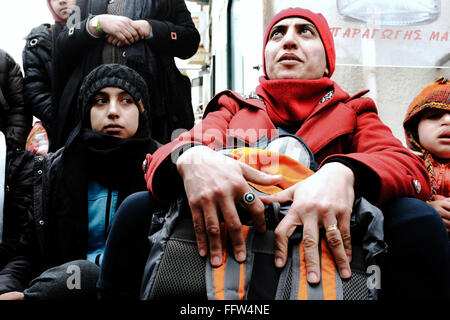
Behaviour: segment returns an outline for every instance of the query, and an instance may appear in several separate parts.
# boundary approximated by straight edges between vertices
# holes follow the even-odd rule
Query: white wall
[[[22,65],[22,51],[25,45],[25,38],[32,28],[44,23],[52,23],[54,22],[46,3],[46,0],[13,0],[15,1],[0,0],[0,48],[8,52],[18,64]]]
[[[234,40],[233,44],[232,53],[233,77],[234,89],[238,92],[246,94],[254,90],[258,82],[257,80],[261,73],[260,68],[262,61],[262,49],[261,40],[263,37],[263,10],[262,6],[255,6],[255,1],[243,0],[234,0],[232,10],[232,36]]]
[[[211,37],[212,41],[211,46],[211,53],[215,58],[215,71],[217,75],[215,82],[216,93],[226,89],[227,89],[227,42],[226,44],[227,36],[227,9],[228,1],[214,0],[211,5]]]

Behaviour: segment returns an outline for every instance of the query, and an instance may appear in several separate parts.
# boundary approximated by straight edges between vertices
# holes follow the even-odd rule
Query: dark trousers
[[[433,208],[424,202],[416,199],[408,198],[402,198],[393,202],[383,210],[385,217],[385,236],[389,249],[381,277],[382,282],[381,297],[385,299],[448,299],[449,285],[449,246],[445,229],[441,218]],[[151,222],[152,212],[156,212],[157,205],[149,192],[141,192],[132,195],[126,199],[119,208],[114,219],[107,243],[99,279],[97,286],[100,292],[99,299],[138,299],[140,291],[143,272],[149,251],[148,234]]]
[[[58,266],[53,267],[45,271],[39,276],[32,280],[29,285],[24,291],[24,300],[97,300],[96,284],[98,277],[100,268],[95,264],[87,260],[74,260]]]
[[[386,299],[450,299],[450,249],[447,232],[441,217],[431,206],[420,200],[409,198],[402,198],[395,201],[384,209],[385,240],[389,247],[386,261],[382,278],[382,297]]]
[[[99,299],[107,300],[112,299],[139,299],[140,290],[143,273],[150,249],[148,237],[152,216],[158,205],[151,195],[148,191],[133,194],[126,198],[119,207],[112,222],[111,227],[107,241],[98,283],[97,286]]]

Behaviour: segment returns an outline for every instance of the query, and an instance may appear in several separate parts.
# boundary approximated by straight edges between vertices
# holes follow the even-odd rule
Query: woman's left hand
[[[354,191],[354,175],[351,169],[338,162],[332,162],[324,165],[315,174],[287,189],[273,195],[260,198],[264,203],[277,202],[281,203],[292,201],[288,214],[282,219],[275,231],[276,250],[275,255],[275,263],[277,267],[283,267],[287,261],[288,240],[298,225],[303,225],[303,245],[305,256],[308,282],[317,284],[320,280],[319,237],[319,227],[323,226],[326,229],[336,224],[337,228],[331,227],[326,233],[327,242],[342,278],[346,279],[351,277],[350,265],[352,250],[351,246],[350,221],[355,196]]]

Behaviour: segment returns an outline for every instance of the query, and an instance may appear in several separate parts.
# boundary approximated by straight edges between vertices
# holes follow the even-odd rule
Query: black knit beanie
[[[129,93],[137,104],[141,100],[144,107],[145,112],[148,116],[149,110],[149,89],[144,79],[134,70],[126,66],[118,64],[103,64],[91,71],[85,78],[80,88],[78,104],[81,120],[88,114],[92,105],[91,101],[96,94],[102,89],[106,87],[115,87],[120,88]]]

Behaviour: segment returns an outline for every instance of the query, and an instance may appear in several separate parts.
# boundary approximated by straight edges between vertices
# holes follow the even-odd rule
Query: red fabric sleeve
[[[361,98],[356,100],[357,104],[352,104],[357,114],[355,130],[352,141],[352,152],[348,154],[334,154],[324,160],[325,163],[330,157],[336,157],[352,159],[360,162],[369,168],[378,175],[381,184],[379,198],[376,204],[381,205],[394,198],[401,197],[416,197],[427,201],[431,192],[428,173],[422,159],[408,150],[398,139],[394,137],[391,131],[386,125],[382,123],[377,114],[374,102],[368,98]]]
[[[239,109],[238,103],[234,100],[225,95],[211,102],[218,103],[213,109],[218,111],[210,112],[201,122],[194,126],[191,130],[180,135],[178,139],[171,142],[161,147],[152,155],[146,155],[147,165],[145,176],[148,189],[159,202],[166,202],[171,199],[175,189],[180,187],[181,179],[176,169],[176,160],[184,148],[188,148],[196,144],[208,146],[214,150],[226,145],[226,134],[230,120]]]

